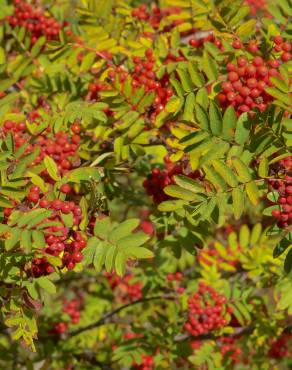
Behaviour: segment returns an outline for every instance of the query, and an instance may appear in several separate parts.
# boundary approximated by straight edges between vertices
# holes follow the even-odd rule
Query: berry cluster
[[[134,363],[133,365],[134,369],[141,370],[153,370],[154,368],[154,361],[152,356],[150,355],[142,354],[141,357],[141,364]]]
[[[55,270],[53,266],[49,263],[46,256],[44,256],[40,258],[38,257],[34,257],[32,261],[31,270],[32,277],[33,276],[37,278],[39,277],[48,275],[54,272]]]
[[[222,337],[221,336],[220,341],[222,344],[221,348],[220,348],[222,356],[226,358],[234,365],[240,362],[240,356],[242,353],[241,349],[240,349],[236,343],[235,339],[230,337]]]
[[[132,301],[137,300],[142,298],[142,284],[139,282],[132,282],[131,279],[132,281],[134,277],[132,274],[128,274],[122,277],[119,277],[114,274],[106,273],[105,274],[105,275],[109,283],[112,290],[117,291],[119,298],[122,302]]]
[[[223,327],[227,325],[227,320],[225,317],[227,313],[231,313],[231,308],[226,306],[226,298],[222,295],[216,293],[215,289],[200,282],[198,290],[194,295],[189,297],[188,302],[188,320],[184,326],[185,330],[193,336],[198,336]]]
[[[153,168],[152,171],[143,182],[143,186],[146,190],[148,195],[153,197],[153,201],[158,204],[170,198],[167,194],[165,194],[163,189],[167,186],[175,183],[174,178],[175,175],[183,174],[191,178],[196,178],[196,179],[200,178],[200,174],[198,171],[187,173],[187,169],[184,163],[180,164],[175,164],[170,160],[167,155],[164,159],[166,170],[161,170],[158,168]]]
[[[180,272],[176,272],[175,274],[171,273],[167,274],[167,280],[170,281],[176,281],[180,282],[183,278],[183,274]]]
[[[172,90],[169,86],[169,77],[166,73],[160,80],[156,75],[154,68],[155,68],[155,59],[152,48],[145,51],[145,58],[133,57],[134,69],[131,74],[133,94],[140,88],[144,87],[146,93],[155,92],[155,97],[151,107],[149,108],[150,120],[153,121],[157,115],[163,110],[166,104],[169,99],[173,94]],[[117,79],[122,83],[125,81],[129,74],[122,67],[118,67],[109,71],[109,76],[113,82]],[[138,107],[134,106],[131,108],[134,110]]]
[[[250,8],[250,14],[254,16],[257,16],[259,12],[261,12],[263,11],[265,16],[270,16],[269,12],[265,9],[267,4],[266,5],[266,0],[245,0],[245,2]]]
[[[281,179],[272,179],[268,180],[270,186],[272,190],[276,191],[279,195],[278,199],[276,203],[279,207],[272,211],[272,215],[278,220],[277,225],[281,228],[285,228],[292,224],[292,155],[278,162],[271,170],[271,174],[280,178]]]
[[[217,39],[211,31],[207,36],[203,37],[192,37],[189,41],[189,45],[194,48],[202,48],[205,42],[209,42],[213,43],[216,47],[222,51],[223,51],[223,48],[222,43],[218,38]]]
[[[169,77],[166,73],[160,80],[155,73],[155,58],[152,49],[146,49],[144,58],[138,57],[133,57],[132,62],[134,65],[134,70],[130,72],[125,69],[124,66],[115,67],[111,66],[108,75],[111,84],[119,81],[123,87],[126,80],[130,75],[132,82],[132,94],[134,94],[139,88],[144,87],[146,93],[154,93],[155,95],[152,105],[147,110],[147,114],[149,115],[149,119],[153,122],[158,114],[163,110],[169,98],[173,95],[173,91],[169,86]],[[97,81],[98,82],[93,82],[88,85],[88,98],[91,100],[98,100],[100,92],[108,90],[111,88],[109,83]],[[168,62],[184,60],[183,56],[176,57],[169,53]],[[107,108],[103,111],[110,117],[114,113]],[[134,105],[131,109],[136,110],[138,106]]]
[[[175,274],[171,273],[167,274],[166,278],[168,282],[169,282],[173,283],[174,287],[173,287],[175,291],[179,294],[183,294],[185,292],[185,288],[184,287],[179,285],[179,283],[181,283],[183,279],[183,274],[180,272],[176,272]]]
[[[271,59],[266,64],[262,57],[258,56],[255,56],[252,61],[248,61],[244,56],[237,57],[237,63],[227,63],[227,81],[222,82],[221,87],[222,91],[217,96],[220,103],[223,108],[227,108],[230,105],[234,107],[238,114],[251,111],[256,108],[263,112],[265,111],[268,105],[273,99],[265,90],[265,88],[273,85],[269,77],[280,77],[278,70],[280,63],[277,59]]]
[[[104,91],[109,89],[108,85],[105,83],[101,82],[97,81],[99,82],[93,82],[88,85],[88,89],[89,97],[90,100],[97,100],[98,96],[98,94],[100,91]]]
[[[69,301],[65,299],[63,303],[62,310],[63,313],[68,315],[70,318],[70,322],[73,326],[74,325],[78,324],[80,320],[80,313],[81,303],[78,299],[73,299]],[[52,335],[59,335],[64,333],[68,330],[69,322],[65,321],[54,323],[53,328],[48,332]]]
[[[291,60],[291,53],[290,53],[292,46],[291,48],[291,43],[287,41],[285,42],[281,36],[275,36],[273,40],[275,45],[274,46],[273,50],[277,53],[280,53],[281,55],[281,59],[283,62],[287,62]]]
[[[71,320],[71,324],[75,325],[79,323],[80,319],[80,301],[76,300],[78,299],[74,299],[69,301],[65,300],[64,299],[63,306],[63,312],[69,315],[69,316]]]
[[[59,199],[50,200],[51,193],[43,193],[38,186],[33,185],[30,188],[27,195],[22,204],[27,210],[36,209],[47,209],[52,212],[49,217],[41,222],[49,224],[43,229],[46,245],[42,252],[54,256],[60,256],[62,253],[62,268],[65,267],[70,270],[74,269],[76,264],[82,261],[83,257],[81,252],[87,246],[87,241],[82,235],[79,230],[79,225],[82,219],[82,208],[72,200],[68,201]],[[31,269],[29,274],[35,277],[51,274],[55,271],[54,267],[49,263],[48,256],[35,256],[32,261]],[[62,215],[67,215],[72,214],[73,226],[75,230],[72,234],[70,228],[65,225]],[[72,191],[71,186],[66,183],[60,186],[60,192],[70,196]],[[8,218],[12,212],[14,208],[4,208],[4,222],[7,222]],[[18,206],[15,202],[14,207]]]
[[[39,154],[31,164],[33,166],[40,164],[47,155],[54,159],[61,174],[65,174],[69,170],[79,165],[80,160],[77,153],[81,139],[79,134],[81,129],[79,123],[73,123],[71,127],[72,134],[70,135],[60,131],[54,135],[52,134],[50,129],[46,129],[43,133],[35,137],[33,143],[31,134],[27,130],[25,123],[17,123],[13,121],[6,120],[2,128],[4,135],[12,132],[16,149],[17,149],[29,142],[30,143],[25,150],[25,154],[37,151],[39,151]],[[34,114],[32,118],[39,118],[38,114]],[[47,173],[46,169],[43,174],[44,175],[48,174]]]
[[[288,346],[289,342],[291,339],[291,334],[282,334],[277,340],[273,342],[269,350],[268,355],[270,358],[279,359],[280,359],[291,356],[290,355],[290,354]]]
[[[181,11],[181,9],[177,7],[170,7],[162,9],[156,5],[153,5],[151,11],[147,11],[147,5],[143,4],[142,4],[138,7],[133,9],[131,14],[135,18],[136,18],[141,21],[144,21],[150,24],[152,28],[156,30],[159,29],[160,23],[162,19],[172,14],[179,14]],[[164,31],[169,31],[174,27],[182,23],[184,21],[180,20],[175,20],[169,25],[165,27],[164,26]]]
[[[52,17],[47,17],[41,8],[35,8],[30,4],[21,0],[14,0],[14,4],[15,8],[13,15],[7,17],[7,20],[12,27],[20,26],[26,28],[31,34],[31,43],[34,44],[40,36],[45,36],[47,40],[53,40],[58,39],[61,28],[61,24],[56,20]]]

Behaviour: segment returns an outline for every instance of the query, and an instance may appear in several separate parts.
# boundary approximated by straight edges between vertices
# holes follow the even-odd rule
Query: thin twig
[[[164,300],[162,299],[170,300],[174,300],[176,296],[172,295],[165,295],[161,296],[157,296],[146,298],[140,299],[121,306],[114,310],[107,313],[98,320],[97,321],[86,326],[78,329],[69,333],[68,332],[67,338],[70,338],[86,331],[96,328],[105,324],[107,320],[116,314],[124,310],[137,304],[143,303],[154,300]]]

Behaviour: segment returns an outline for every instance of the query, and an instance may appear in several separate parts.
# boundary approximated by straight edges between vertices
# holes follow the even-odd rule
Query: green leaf
[[[110,245],[106,243],[98,242],[96,239],[96,249],[93,261],[93,265],[94,265],[96,271],[99,272],[101,271],[103,265],[104,265],[107,252],[110,246]]]
[[[184,200],[190,201],[194,201],[198,199],[198,198],[197,194],[191,191],[181,187],[177,185],[168,185],[163,189],[166,194],[172,197]]]
[[[106,239],[112,227],[109,217],[105,217],[101,219],[97,218],[95,222],[94,231],[94,235],[100,237],[98,238]]]
[[[270,77],[269,79],[273,84],[273,85],[286,94],[289,94],[289,88],[283,80],[276,77]]]
[[[222,137],[227,140],[231,140],[232,139],[234,135],[234,131],[236,127],[237,119],[236,113],[234,108],[233,106],[229,106],[226,110],[223,117],[223,122]]]
[[[3,48],[1,46],[0,49],[0,65],[5,64],[6,60],[5,52]]]
[[[115,272],[116,272],[118,276],[123,276],[125,273],[126,262],[127,258],[125,254],[122,252],[118,252],[115,259]]]
[[[177,74],[179,75],[181,83],[183,87],[184,91],[189,93],[194,90],[194,86],[191,79],[190,78],[189,74],[185,70],[181,69],[177,69]]]
[[[232,191],[233,210],[234,211],[235,219],[238,220],[242,215],[244,210],[245,200],[243,191],[239,188],[234,188]]]
[[[200,192],[198,193],[203,193],[205,192],[205,188],[197,181],[189,177],[182,175],[175,175],[174,178],[175,183],[182,188],[189,190],[194,193]]]
[[[116,241],[131,234],[139,225],[140,223],[140,219],[132,218],[134,219],[129,219],[123,222],[117,226],[110,232],[108,237],[110,241],[111,240]]]
[[[51,280],[50,280],[46,277],[39,277],[41,278],[37,278],[36,281],[39,286],[46,291],[51,294],[55,294],[56,292],[56,287]]]
[[[82,62],[80,67],[80,71],[82,72],[86,72],[90,69],[94,62],[96,57],[96,53],[94,52],[89,52],[83,57]]]
[[[184,91],[180,83],[180,82],[173,78],[170,78],[170,82],[171,84],[175,89],[178,95],[178,96],[183,97],[184,95]]]
[[[201,166],[210,161],[216,158],[220,158],[228,151],[230,147],[228,143],[226,142],[219,142],[218,145],[214,144],[214,146],[205,154],[200,158],[200,166]]]
[[[47,156],[44,159],[44,163],[46,168],[48,172],[48,173],[53,180],[58,181],[61,179],[58,173],[58,169],[56,164],[54,160],[51,157]]]
[[[259,240],[261,236],[262,232],[262,227],[261,223],[256,223],[258,224],[255,224],[251,232],[250,243],[251,245],[255,245]]]
[[[29,172],[26,173],[26,177],[27,176],[31,178],[31,182],[35,185],[40,187],[40,188],[43,193],[46,193],[48,189],[48,187],[44,180],[41,177],[34,173],[29,171]]]
[[[198,104],[206,110],[207,110],[209,102],[207,89],[204,87],[200,89],[199,89],[196,95],[196,103]]]
[[[179,143],[188,146],[198,143],[209,137],[209,135],[207,132],[201,131],[196,131],[189,134],[181,139],[180,139]]]
[[[61,213],[61,217],[63,221],[65,226],[71,228],[73,225],[73,215],[71,212],[68,214]]]
[[[2,196],[0,196],[0,207],[7,208],[13,208],[13,204],[11,203],[12,202]]]
[[[189,146],[184,149],[184,152],[189,153],[193,154],[192,155],[201,153],[208,150],[213,147],[215,143],[213,139],[214,138],[206,138],[206,139],[200,142],[201,143],[196,143]]]
[[[280,257],[291,245],[292,247],[292,240],[288,240],[287,236],[278,243],[274,249],[273,253],[273,257],[276,258]]]
[[[33,46],[30,52],[32,58],[34,58],[38,55],[42,48],[42,47],[46,42],[46,37],[42,36],[38,38],[36,42]]]
[[[261,178],[266,178],[268,177],[269,167],[269,163],[267,158],[265,157],[263,157],[260,162],[259,164],[258,173]]]
[[[214,160],[211,162],[216,172],[225,180],[228,185],[232,187],[236,187],[238,184],[237,178],[236,177],[233,172],[227,165],[222,162],[217,160]]]
[[[170,113],[176,113],[181,108],[183,103],[182,99],[176,96],[172,96],[168,101],[165,107],[165,112]]]
[[[235,140],[238,144],[242,145],[246,142],[249,137],[251,128],[251,123],[249,119],[248,115],[245,111],[245,113],[241,114],[237,122],[235,134]]]
[[[248,167],[240,158],[234,157],[232,159],[232,163],[237,172],[238,177],[239,181],[243,183],[248,182],[251,180],[251,175]]]
[[[46,245],[46,243],[43,232],[42,232],[38,230],[33,230],[32,233],[33,245],[37,248],[44,248]]]
[[[177,200],[169,200],[163,202],[158,205],[158,210],[162,212],[171,212],[181,208],[185,205],[189,203],[187,201]]]
[[[24,217],[25,219],[29,218],[29,221],[25,223],[29,229],[34,227],[51,216],[52,212],[51,210],[41,209],[35,209],[27,214],[20,220],[23,221]],[[18,225],[21,226],[22,224],[22,222],[20,223],[19,221]]]
[[[287,274],[291,272],[292,268],[292,247],[287,254],[284,262],[284,269]]]
[[[227,189],[226,183],[225,182],[221,175],[219,175],[213,168],[206,165],[204,165],[203,169],[204,169],[206,176],[206,177],[217,190],[222,191],[226,191]]]
[[[108,249],[106,254],[105,261],[105,267],[107,272],[111,272],[112,271],[114,262],[115,256],[117,252],[117,247],[115,245],[111,245]]]
[[[195,101],[195,97],[194,93],[189,93],[191,94],[188,94],[186,99],[184,108],[183,119],[184,121],[188,121],[193,122],[194,120],[194,113]]]
[[[259,200],[259,195],[258,188],[255,182],[253,181],[252,181],[245,185],[247,194],[250,200],[253,205],[257,205]]]
[[[13,230],[13,232],[10,232],[10,237],[5,240],[5,248],[6,250],[10,250],[14,247],[16,246],[20,239],[20,237],[22,230],[14,227]]]
[[[214,60],[206,53],[204,57],[203,58],[202,64],[202,68],[205,73],[210,81],[214,81],[217,80],[218,76],[218,73],[216,64]]]
[[[289,94],[286,94],[282,92],[276,88],[273,87],[269,87],[265,89],[266,92],[275,98],[284,103],[288,105],[289,106],[291,106],[291,100],[289,96]]]
[[[120,136],[121,137],[116,138],[114,142],[114,152],[116,156],[116,161],[119,162],[121,158],[122,152],[122,147],[124,142],[124,138]]]
[[[127,250],[127,248],[133,247],[137,247],[145,243],[150,238],[149,235],[146,234],[142,232],[137,232],[122,238],[117,241],[117,245],[123,250],[123,249]]]
[[[206,111],[201,105],[197,104],[195,106],[196,119],[197,118],[199,124],[202,129],[208,131],[209,129],[210,124],[208,115]]]
[[[32,244],[31,239],[32,235],[31,231],[27,230],[23,230],[21,234],[20,244],[24,249],[25,253],[30,253],[31,251]]]
[[[238,36],[246,39],[252,35],[256,32],[256,19],[251,19],[246,22],[242,24],[237,28],[236,33]]]
[[[153,252],[146,248],[142,247],[139,247],[133,246],[131,247],[127,247],[127,250],[126,248],[125,253],[128,255],[126,256],[133,257],[139,259],[144,259],[153,258]]]
[[[213,134],[213,135],[218,136],[221,134],[222,130],[222,124],[223,126],[222,117],[219,109],[216,104],[212,101],[211,100],[209,109],[210,123],[210,127]]]
[[[200,87],[204,86],[205,83],[203,75],[199,73],[199,72],[195,64],[191,62],[188,62],[188,70],[192,81],[196,87]]]
[[[229,26],[233,27],[240,23],[240,21],[248,15],[249,15],[250,11],[250,10],[249,6],[241,6],[243,7],[239,8],[234,17],[233,16],[229,22]]]

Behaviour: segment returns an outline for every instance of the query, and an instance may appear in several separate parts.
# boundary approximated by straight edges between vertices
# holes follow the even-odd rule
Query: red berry
[[[284,62],[288,62],[291,58],[291,54],[288,52],[286,52],[281,55],[281,60]]]
[[[27,197],[28,200],[33,203],[37,203],[39,201],[39,197],[40,197],[39,193],[35,192],[30,192]]]
[[[73,261],[76,263],[78,263],[82,261],[83,257],[81,253],[79,252],[75,252],[72,256]]]
[[[60,191],[65,194],[69,194],[71,191],[72,190],[70,185],[68,184],[64,184],[60,187]]]
[[[275,36],[273,42],[274,40],[275,44],[279,45],[282,44],[283,40],[284,39],[280,36]]]
[[[257,56],[255,57],[254,57],[253,61],[253,65],[257,67],[262,66],[264,62],[262,57],[258,56]]]
[[[233,71],[228,73],[228,77],[229,81],[233,82],[238,80],[239,78],[238,74],[235,72]]]
[[[242,48],[242,44],[240,40],[234,40],[232,44],[233,48],[237,49],[241,49]]]

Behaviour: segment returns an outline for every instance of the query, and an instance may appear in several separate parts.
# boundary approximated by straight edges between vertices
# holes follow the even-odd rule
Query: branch
[[[237,332],[230,334],[224,334],[220,336],[217,336],[211,333],[204,334],[196,336],[193,336],[189,334],[184,334],[174,337],[174,341],[177,342],[182,342],[188,340],[197,340],[197,341],[201,340],[216,339],[223,336],[223,337],[236,338],[243,335],[251,334],[255,328],[254,324],[246,327],[242,328],[242,330],[238,330]]]
[[[176,296],[172,295],[164,295],[162,296],[157,296],[146,298],[140,299],[126,304],[121,306],[114,310],[107,313],[98,320],[95,322],[84,327],[82,327],[76,330],[69,333],[68,332],[67,338],[70,338],[86,331],[89,330],[96,328],[105,324],[107,320],[116,314],[134,305],[154,300],[164,300],[162,299],[170,300],[174,300]]]
[[[211,333],[203,334],[204,335],[193,336],[189,334],[181,334],[174,337],[174,342],[183,342],[187,340],[198,340],[196,341],[212,339],[215,340],[222,336],[225,337],[233,338],[235,339],[243,335],[248,335],[252,334],[256,327],[255,325],[249,325],[251,326],[244,327],[234,333],[230,334],[224,334],[221,336],[217,336]],[[292,333],[292,325],[285,327],[282,332],[282,334],[288,334]]]

